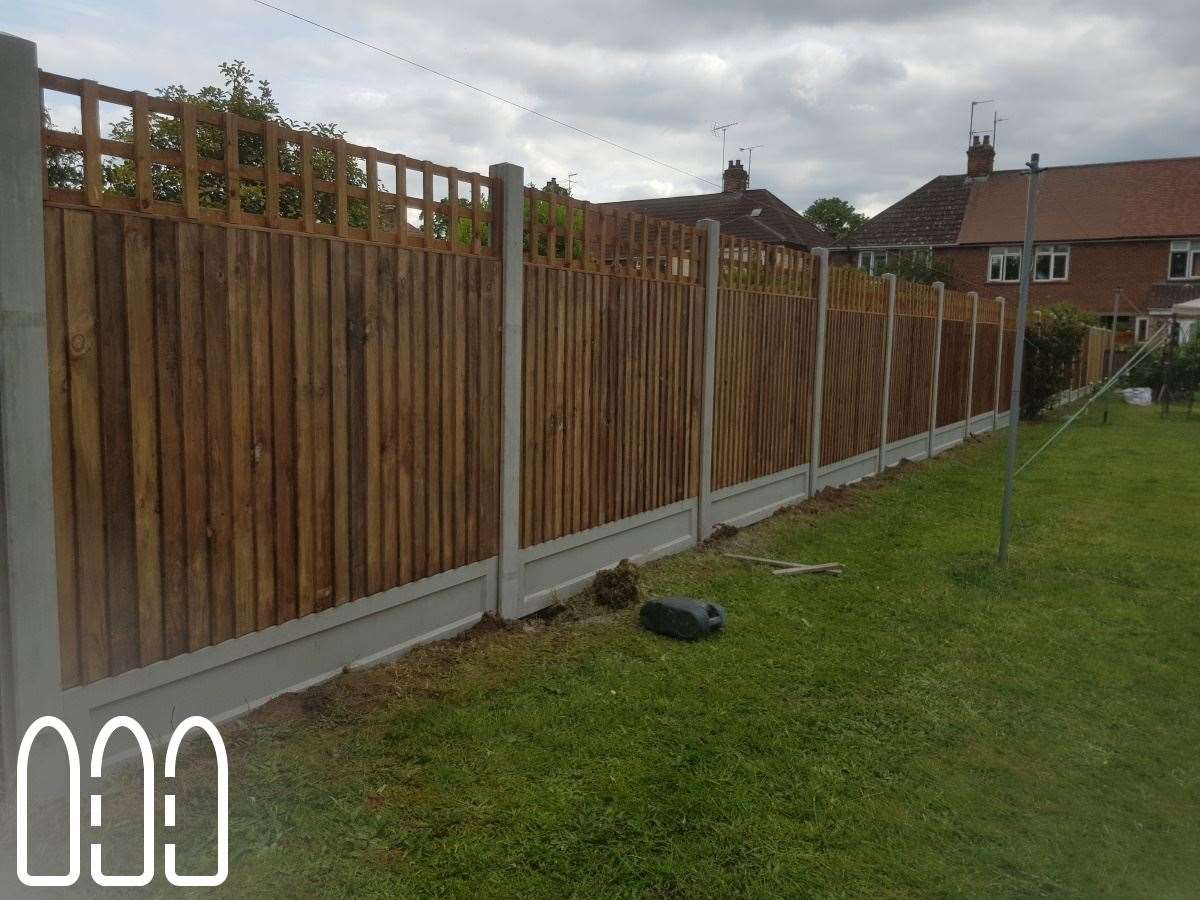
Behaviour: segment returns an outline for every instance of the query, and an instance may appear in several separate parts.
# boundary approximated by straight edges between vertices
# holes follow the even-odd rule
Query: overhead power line
[[[371,50],[380,53],[463,87],[574,132],[678,173],[716,187],[721,187],[714,182],[666,162],[529,107],[471,83],[359,38],[262,0],[253,0],[259,5]]]

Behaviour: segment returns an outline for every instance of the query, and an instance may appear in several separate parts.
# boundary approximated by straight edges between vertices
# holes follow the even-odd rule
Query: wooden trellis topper
[[[814,297],[814,259],[810,254],[800,250],[765,244],[759,241],[722,235],[720,239],[720,287],[806,297]]]
[[[81,133],[43,128],[43,147],[47,162],[46,201],[59,204],[129,211],[212,222],[247,225],[485,256],[497,256],[498,235],[493,234],[491,204],[493,181],[487,176],[350,143],[343,139],[297,130],[275,122],[253,120],[205,107],[42,72],[41,89],[79,97]],[[132,142],[101,137],[100,102],[127,107]],[[394,190],[386,190],[379,177],[384,166],[394,171]],[[76,174],[51,182],[51,163]],[[421,195],[408,194],[410,176],[422,183]]]
[[[840,266],[830,269],[829,290],[829,308],[881,315],[887,315],[887,292],[886,283],[883,279],[856,268],[845,266]]]
[[[528,262],[572,270],[626,275],[669,282],[699,284],[702,276],[704,247],[703,233],[694,227],[625,210],[594,204],[563,195],[526,187],[523,216],[525,233],[524,252]]]

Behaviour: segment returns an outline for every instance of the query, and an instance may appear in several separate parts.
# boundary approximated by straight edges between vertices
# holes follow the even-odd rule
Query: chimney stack
[[[723,192],[730,193],[740,193],[748,190],[749,182],[747,173],[743,167],[740,159],[729,161],[729,165],[723,174]]]
[[[980,178],[989,176],[993,170],[995,152],[989,135],[980,136],[976,134],[967,152],[967,176]]]

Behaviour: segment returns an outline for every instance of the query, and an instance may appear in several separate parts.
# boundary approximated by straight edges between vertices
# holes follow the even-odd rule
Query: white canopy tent
[[[1200,320],[1200,297],[1190,300],[1178,303],[1170,307],[1158,308],[1149,310],[1153,326],[1151,330],[1151,334],[1155,333],[1166,325],[1173,318],[1179,322],[1179,338],[1180,344],[1188,341],[1200,326],[1196,325]]]

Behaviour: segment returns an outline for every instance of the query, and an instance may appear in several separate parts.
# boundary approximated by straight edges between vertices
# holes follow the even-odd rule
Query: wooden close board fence
[[[972,301],[967,294],[947,289],[944,293],[939,370],[936,424],[940,427],[964,420],[966,414],[972,319]]]
[[[702,287],[693,283],[637,275],[605,274],[526,263],[524,281],[523,422],[521,543],[526,547],[695,496],[698,486],[700,374],[703,309]]]
[[[229,639],[494,554],[498,536],[499,263],[479,257],[51,206],[46,209],[45,238],[63,674],[66,685],[90,681]]]
[[[837,267],[830,270],[825,365],[823,415],[820,462],[822,466],[854,457],[879,446],[880,436],[888,308],[887,285],[883,279],[849,267]]]
[[[813,295],[815,263],[811,254],[723,236],[720,243],[716,361],[714,379],[713,488],[718,489],[797,466],[807,462],[816,328],[816,301]]]
[[[182,103],[43,73],[42,87],[79,97],[82,133],[43,130],[47,169],[44,225],[60,632],[64,686],[86,684],[497,555],[499,542],[502,313],[498,182],[481,175]],[[705,305],[705,234],[697,228],[526,188],[523,203],[520,545],[528,547],[698,496]],[[712,485],[717,490],[809,463],[819,285],[817,259],[806,252],[724,236],[718,246]],[[840,267],[829,272],[821,465],[852,458],[879,446],[887,321],[886,282]],[[929,429],[938,305],[933,287],[897,284],[888,440],[898,441]],[[937,421],[948,423],[994,406],[998,303],[980,301],[974,384],[966,384],[970,331],[967,296],[946,292]],[[1077,384],[1097,379],[1106,338],[1094,330],[1085,338],[1071,374]],[[129,106],[129,142],[99,134],[100,102]],[[1005,409],[1012,348],[1011,315],[1006,315],[1000,409]]]

